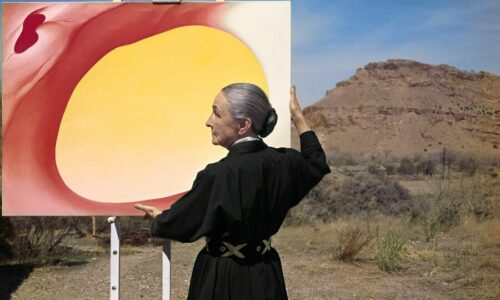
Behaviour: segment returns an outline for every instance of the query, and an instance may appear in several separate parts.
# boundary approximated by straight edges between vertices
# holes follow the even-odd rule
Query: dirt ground
[[[397,273],[389,274],[379,270],[372,259],[361,259],[352,263],[340,262],[332,258],[331,238],[328,233],[330,229],[312,227],[299,228],[287,227],[282,229],[273,239],[273,244],[280,254],[283,265],[289,299],[470,299],[474,295],[473,291],[451,290],[446,287],[446,283],[434,282],[428,279],[431,268],[424,264],[415,265]],[[109,255],[103,252],[88,258],[87,262],[45,267],[21,267],[0,269],[0,295],[0,299],[109,299]],[[123,247],[121,261],[121,299],[161,299],[161,246],[146,246],[138,248]],[[203,241],[191,244],[172,243],[172,264],[171,299],[186,299],[192,265],[199,249],[203,246]]]

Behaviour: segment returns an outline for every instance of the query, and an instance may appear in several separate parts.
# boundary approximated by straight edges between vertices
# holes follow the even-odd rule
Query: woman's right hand
[[[156,207],[152,206],[145,205],[139,204],[134,205],[135,208],[144,212],[145,214],[143,219],[150,220],[154,219],[157,215],[161,214],[162,211]]]
[[[298,102],[296,95],[296,89],[294,85],[292,85],[290,89],[290,111],[292,119],[293,122],[297,130],[299,135],[303,133],[303,132],[310,131],[311,129],[307,122],[307,121],[304,116],[301,108]]]

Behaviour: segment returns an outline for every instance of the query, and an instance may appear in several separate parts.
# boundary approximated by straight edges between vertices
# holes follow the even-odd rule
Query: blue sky
[[[486,71],[500,75],[500,0],[436,0],[432,1],[422,0],[384,0],[380,1],[366,0],[337,1],[333,0],[292,0],[292,82],[297,85],[298,96],[302,105],[308,105],[321,99],[327,90],[333,88],[337,82],[348,78],[354,74],[356,69],[372,62],[396,58],[409,59],[431,64],[447,64],[463,70]]]
[[[500,1],[479,0],[475,1],[464,0],[406,1],[355,1],[297,0],[292,2],[292,81],[298,85],[299,96],[304,104],[309,104],[322,98],[326,90],[334,87],[336,83],[353,75],[356,69],[372,62],[396,58],[409,59],[431,64],[447,64],[463,70],[486,71],[500,75]]]

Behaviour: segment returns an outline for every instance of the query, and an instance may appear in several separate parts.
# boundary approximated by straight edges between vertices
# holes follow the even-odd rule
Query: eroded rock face
[[[435,66],[407,60],[389,60],[385,62],[371,63],[357,70],[354,76],[337,84],[335,88],[327,91],[325,97],[313,105],[305,109],[306,116],[322,138],[325,148],[351,152],[381,154],[389,152],[397,156],[439,152],[445,147],[449,149],[459,151],[500,155],[498,148],[500,141],[500,77],[486,72],[467,72],[445,65]]]

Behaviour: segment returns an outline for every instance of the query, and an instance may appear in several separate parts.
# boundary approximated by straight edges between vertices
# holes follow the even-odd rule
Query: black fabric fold
[[[288,148],[278,148],[268,147],[262,140],[246,141],[233,146],[226,157],[220,161],[209,165],[197,175],[191,190],[169,208],[153,220],[151,231],[153,235],[183,242],[192,242],[204,236],[213,241],[229,241],[239,243],[260,241],[274,235],[283,223],[289,209],[298,203],[330,170],[326,162],[326,157],[314,132],[310,131],[300,135],[301,151]],[[245,260],[215,256],[202,249],[195,262],[189,292],[189,299],[287,299],[286,290],[279,255],[273,248],[269,255]]]

